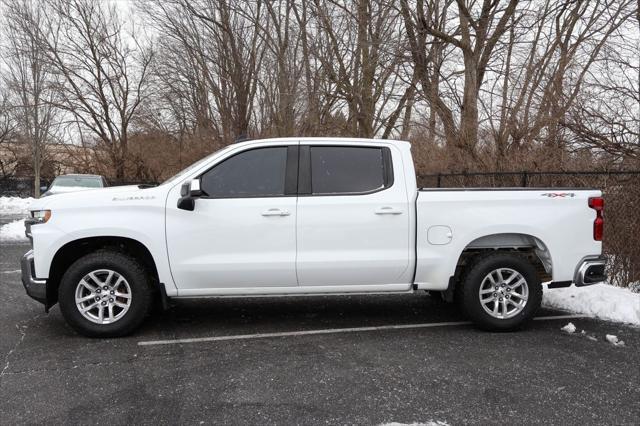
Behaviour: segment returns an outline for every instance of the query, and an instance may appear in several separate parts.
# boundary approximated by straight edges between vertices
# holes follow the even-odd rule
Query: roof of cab
[[[365,144],[369,144],[373,142],[383,142],[401,145],[407,144],[410,145],[408,141],[386,139],[364,138],[331,137],[330,137],[285,137],[281,138],[273,138],[257,139],[243,140],[234,144],[234,145],[239,146],[250,145],[254,143],[261,142],[320,142],[324,143],[343,142],[358,144],[360,143]]]
[[[101,175],[91,174],[62,174],[64,175],[59,175],[56,177],[84,177],[99,178],[103,177]]]

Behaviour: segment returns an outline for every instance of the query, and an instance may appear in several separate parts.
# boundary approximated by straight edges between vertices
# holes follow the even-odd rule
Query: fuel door
[[[445,225],[434,225],[429,228],[427,235],[428,242],[432,245],[445,245],[450,243],[453,237],[452,231],[450,227]]]

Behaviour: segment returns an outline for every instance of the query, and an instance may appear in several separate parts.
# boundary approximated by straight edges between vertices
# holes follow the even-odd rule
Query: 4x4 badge
[[[541,194],[541,196],[545,196],[551,198],[560,198],[575,197],[575,193],[568,193],[563,192],[559,193],[545,193]]]

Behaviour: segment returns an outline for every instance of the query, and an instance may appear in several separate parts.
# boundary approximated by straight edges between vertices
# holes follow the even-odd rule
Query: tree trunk
[[[34,194],[35,198],[39,198],[41,194],[40,195],[40,191],[41,181],[40,183],[41,175],[40,147],[37,141],[34,145],[34,158],[33,156],[34,164],[33,163],[34,171]]]

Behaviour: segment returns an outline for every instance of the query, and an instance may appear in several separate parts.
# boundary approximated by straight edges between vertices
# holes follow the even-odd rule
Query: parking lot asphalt
[[[569,318],[535,321],[525,330],[512,333],[486,333],[465,324],[415,328],[354,330],[340,333],[251,337],[257,334],[417,324],[457,323],[465,320],[453,307],[427,295],[395,295],[191,300],[179,301],[169,312],[153,314],[136,334],[126,338],[106,340],[81,338],[65,324],[56,306],[46,315],[41,305],[27,297],[20,282],[19,257],[29,248],[24,244],[1,244],[0,255],[0,423],[131,424],[363,424],[442,422],[450,424],[637,424],[640,417],[640,329],[583,318],[569,320],[597,340],[578,334],[570,335],[559,330]],[[143,345],[139,343],[220,336],[246,336],[225,340]],[[626,342],[624,347],[615,347],[605,340],[605,334],[614,334]],[[542,310],[538,317],[566,315],[562,312]]]

